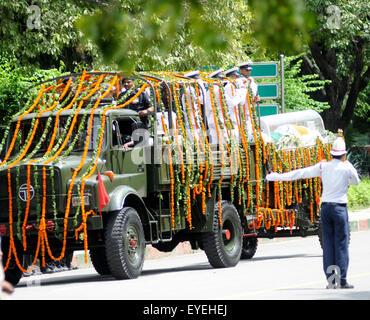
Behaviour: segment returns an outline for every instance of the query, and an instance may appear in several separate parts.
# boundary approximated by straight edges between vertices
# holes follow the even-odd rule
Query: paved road
[[[281,300],[302,299],[370,299],[370,231],[352,232],[350,248],[350,264],[348,281],[356,287],[351,290],[325,290],[326,283],[322,269],[322,252],[317,237],[297,238],[282,241],[274,240],[270,242],[260,243],[255,257],[250,260],[242,260],[235,268],[215,269],[210,266],[204,253],[198,253],[145,261],[143,272],[139,279],[117,281],[110,277],[101,277],[91,268],[46,275],[23,278],[12,296],[12,300],[75,299],[122,300],[224,300],[277,299]]]

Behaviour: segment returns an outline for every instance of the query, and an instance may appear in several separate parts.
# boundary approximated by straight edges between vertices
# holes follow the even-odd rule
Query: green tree
[[[309,45],[310,52],[304,57],[303,72],[311,74],[319,74],[321,80],[330,80],[322,90],[312,93],[314,99],[328,102],[331,107],[322,112],[326,126],[330,131],[335,131],[339,128],[346,130],[350,124],[355,112],[359,95],[368,85],[370,77],[369,60],[370,27],[369,22],[370,2],[353,0],[305,0],[308,9],[317,16],[317,27],[310,31],[311,39]]]
[[[34,68],[20,67],[16,58],[14,57],[10,59],[6,58],[0,56],[0,118],[1,120],[0,125],[5,125],[10,119],[12,115],[19,111],[20,107],[20,99],[27,88],[31,87],[34,83],[62,75],[63,65],[58,69],[53,69],[45,70]],[[35,92],[29,90],[24,97],[25,102],[29,96]]]
[[[85,65],[92,62],[94,55],[94,47],[90,44],[82,45],[80,41],[80,31],[74,27],[74,22],[81,16],[93,12],[98,5],[92,1],[73,0],[59,1],[53,0],[49,1],[41,0],[1,0],[0,23],[0,56],[15,57],[20,65],[26,66],[33,65],[46,69],[47,68],[59,67],[61,60],[66,66],[67,70],[72,71],[81,64]]]
[[[315,100],[311,98],[310,93],[319,91],[323,89],[325,84],[329,82],[328,80],[320,80],[318,74],[306,75],[301,75],[301,67],[303,60],[303,54],[296,56],[284,57],[285,73],[285,105],[286,111],[294,111],[310,109],[316,110],[318,113],[330,107],[328,103]]]
[[[253,32],[253,37],[259,42],[262,47],[268,48],[267,52],[289,55],[297,54],[302,52],[305,44],[309,38],[308,29],[313,28],[315,24],[314,15],[307,9],[303,0],[271,0],[267,1],[255,0],[249,0],[248,4],[252,12],[253,18],[252,28]]]
[[[258,52],[264,52],[252,37],[252,32],[263,45],[268,44],[277,51],[290,49],[297,50],[302,43],[306,21],[300,14],[307,15],[302,0],[265,1],[221,0],[153,0],[147,1],[143,0],[129,1],[116,0],[110,2],[109,6],[103,6],[96,12],[80,21],[79,26],[87,38],[92,40],[102,52],[105,63],[110,64],[115,63],[123,70],[161,70],[171,69],[184,70],[197,68],[207,65],[227,66],[235,64]]]
[[[246,59],[243,43],[250,41],[249,22],[251,18],[243,1],[205,1],[191,0],[187,1],[157,0],[148,1],[138,0],[136,1],[114,1],[112,5],[102,7],[92,15],[81,19],[79,26],[88,39],[92,39],[101,51],[104,58],[104,62],[110,65],[115,64],[122,70],[186,70],[196,67],[216,64],[223,65],[239,59]]]

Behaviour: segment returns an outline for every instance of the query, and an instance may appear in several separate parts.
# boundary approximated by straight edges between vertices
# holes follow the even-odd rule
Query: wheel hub
[[[135,238],[131,238],[130,243],[131,249],[135,250],[134,249],[136,248],[136,242]]]
[[[231,236],[230,230],[228,228],[227,230],[226,228],[225,233],[226,240],[230,240]]]

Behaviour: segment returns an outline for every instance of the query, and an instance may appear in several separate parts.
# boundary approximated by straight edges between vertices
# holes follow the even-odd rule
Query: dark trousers
[[[342,285],[346,283],[347,272],[349,260],[348,248],[349,236],[349,228],[347,207],[345,206],[331,203],[327,204],[323,203],[321,209],[322,232],[323,236],[323,266],[327,279],[333,275],[335,269],[340,269],[340,281]]]

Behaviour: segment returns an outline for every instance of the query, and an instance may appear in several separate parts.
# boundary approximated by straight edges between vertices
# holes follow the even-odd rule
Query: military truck
[[[224,89],[225,83],[237,87],[232,81],[211,79],[207,73],[200,74],[203,84],[180,73],[137,73],[129,77],[122,73],[84,72],[37,83],[26,91],[21,100],[21,108],[4,132],[1,146],[0,185],[0,231],[2,238],[3,263],[7,279],[16,285],[29,265],[50,260],[58,261],[69,256],[76,250],[85,250],[85,259],[89,253],[94,268],[100,275],[111,275],[117,279],[137,278],[142,270],[146,246],[150,245],[161,251],[172,251],[180,242],[189,241],[192,247],[204,250],[211,265],[216,268],[236,266],[240,259],[250,259],[256,253],[258,237],[303,236],[317,232],[317,209],[320,195],[319,182],[312,179],[293,186],[268,182],[264,178],[267,171],[284,171],[309,165],[306,160],[293,160],[293,152],[307,158],[304,148],[296,147],[290,150],[288,163],[283,151],[277,149],[273,142],[266,142],[261,131],[257,108],[251,104],[248,89],[244,105],[239,103],[238,128],[232,127],[231,108],[226,102]],[[205,108],[212,108],[220,143],[211,143],[206,133],[211,124]],[[143,94],[148,94],[151,108],[143,117],[139,106],[133,106]],[[315,151],[321,158],[328,152],[327,145],[318,143],[308,151],[313,159]],[[122,79],[133,79],[135,87],[122,92]],[[253,134],[247,137],[246,121],[252,122]],[[296,200],[292,188],[298,190]]]

